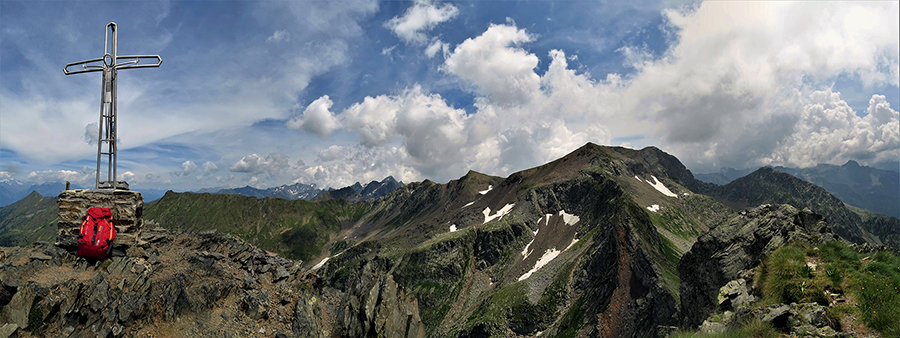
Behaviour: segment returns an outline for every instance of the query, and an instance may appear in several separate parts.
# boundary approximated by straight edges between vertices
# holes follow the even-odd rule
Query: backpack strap
[[[108,222],[108,224],[110,228],[108,241],[112,241],[116,234],[116,230],[113,224],[111,218]]]
[[[85,227],[87,223],[87,218],[82,222],[81,227],[79,233],[79,238],[84,236],[84,233]]]

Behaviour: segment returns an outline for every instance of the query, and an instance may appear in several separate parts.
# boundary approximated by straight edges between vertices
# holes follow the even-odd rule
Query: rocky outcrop
[[[731,281],[744,277],[741,273],[758,266],[764,256],[789,243],[799,241],[818,243],[835,240],[836,238],[822,216],[806,210],[799,210],[788,205],[764,205],[744,212],[704,234],[681,259],[678,269],[681,280],[680,290],[681,298],[681,325],[687,327],[697,327],[712,312],[719,306],[719,290]],[[739,291],[725,293],[729,304],[738,299]]]
[[[39,243],[23,248],[0,248],[0,326],[14,334],[29,333],[36,336],[71,337],[122,337],[143,336],[186,337],[241,337],[259,334],[268,337],[352,337],[378,333],[393,337],[420,337],[424,335],[416,299],[406,293],[389,275],[371,267],[362,269],[351,282],[348,292],[332,289],[315,275],[301,270],[301,263],[285,259],[228,236],[214,233],[172,233],[159,227],[142,231],[139,245],[131,246],[122,257],[114,257],[104,261],[90,262],[52,244]]]
[[[851,333],[835,331],[829,324],[826,318],[827,307],[814,303],[774,304],[752,308],[744,307],[735,312],[725,311],[718,321],[705,320],[700,326],[700,333],[716,334],[725,332],[746,322],[755,319],[793,337],[854,337]]]
[[[380,272],[376,265],[369,261],[357,275],[346,295],[346,311],[342,320],[346,331],[341,335],[347,337],[376,336],[382,333],[384,337],[425,337],[425,328],[419,316],[418,302],[415,298],[407,294],[403,288],[396,283],[391,275]]]
[[[126,190],[98,189],[79,189],[77,190],[65,190],[61,192],[57,200],[59,213],[57,244],[61,247],[74,252],[77,248],[77,237],[81,223],[84,219],[88,209],[92,207],[105,207],[111,210],[113,223],[117,231],[116,239],[113,243],[113,247],[119,255],[129,248],[136,245],[143,225],[142,218],[144,203],[140,192]]]

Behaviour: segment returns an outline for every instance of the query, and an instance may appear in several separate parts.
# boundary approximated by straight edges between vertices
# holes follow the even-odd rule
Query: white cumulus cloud
[[[203,172],[208,174],[211,173],[218,171],[218,167],[215,163],[211,161],[208,161],[203,164],[202,169],[203,167]]]
[[[457,76],[476,88],[479,95],[483,96],[500,105],[520,105],[529,104],[531,99],[540,89],[540,78],[534,71],[538,64],[538,57],[517,46],[524,43],[532,41],[533,37],[524,30],[510,25],[491,25],[482,35],[466,40],[457,46],[445,61],[443,68],[446,72]]]
[[[853,109],[838,107],[837,93],[821,94],[824,89],[815,85],[841,75],[857,79],[865,87],[877,84],[897,85],[896,64],[900,62],[899,32],[900,19],[895,13],[900,9],[896,2],[833,2],[819,3],[797,2],[704,2],[694,9],[664,11],[675,35],[671,47],[660,57],[633,55],[629,57],[637,72],[625,80],[611,102],[621,112],[628,115],[629,122],[616,130],[644,131],[647,143],[661,145],[692,167],[710,170],[723,166],[743,168],[769,164],[810,165],[815,160],[835,160],[858,156],[882,158],[886,155],[863,155],[855,144],[869,144],[856,137],[863,134],[883,135],[873,123],[858,123],[846,114],[854,115]],[[854,132],[832,129],[836,123],[848,128],[870,128]],[[812,155],[813,148],[830,153],[831,157]],[[822,123],[825,130],[813,133],[808,127]],[[886,149],[867,145],[868,151],[882,152]],[[640,54],[640,49],[629,49],[622,52]],[[837,142],[845,145],[838,147],[820,142]],[[797,142],[804,137],[810,137],[803,146]],[[877,102],[873,111],[880,113]]]
[[[429,0],[416,0],[413,5],[401,16],[395,16],[383,25],[389,29],[402,40],[408,43],[423,44],[427,42],[428,38],[426,33],[441,23],[452,19],[458,15],[459,11],[454,5],[448,4],[438,5]]]
[[[860,118],[835,91],[826,90],[811,93],[803,108],[802,117],[797,123],[794,133],[785,140],[784,146],[776,151],[776,159],[780,162],[803,167],[811,166],[821,163],[842,164],[851,159],[876,162],[881,161],[896,161],[900,156],[900,118],[897,111],[892,109],[882,95],[874,95],[870,101],[869,114]]]
[[[291,168],[289,163],[289,159],[286,155],[279,153],[272,153],[264,157],[262,157],[254,153],[249,155],[245,156],[228,168],[231,172],[250,173],[257,175],[261,173],[267,173],[271,176],[275,176],[280,174]]]
[[[89,182],[92,187],[95,182],[95,172],[84,167],[83,167],[81,171],[65,170],[51,170],[33,171],[28,174],[28,180],[38,182],[36,183],[55,182],[61,182],[68,181],[77,185],[88,185]]]
[[[286,123],[287,127],[293,129],[301,129],[307,132],[324,138],[330,135],[336,130],[340,128],[340,124],[334,114],[330,110],[333,104],[327,94],[309,104],[301,115],[293,118]]]

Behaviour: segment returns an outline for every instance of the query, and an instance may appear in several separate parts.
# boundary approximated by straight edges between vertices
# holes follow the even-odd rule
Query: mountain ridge
[[[399,322],[366,310],[372,290],[390,290],[388,298],[417,303],[415,313],[421,320],[421,336],[442,337],[520,336],[665,336],[681,324],[691,327],[708,312],[686,320],[685,303],[694,304],[682,289],[695,273],[681,272],[682,257],[698,248],[698,239],[725,224],[740,230],[774,211],[770,228],[787,232],[797,219],[821,219],[809,215],[816,212],[788,206],[760,206],[745,212],[735,208],[771,201],[773,191],[782,191],[796,203],[811,199],[811,207],[830,206],[843,213],[849,209],[819,187],[770,168],[723,187],[696,180],[677,158],[654,147],[637,150],[589,143],[559,159],[500,178],[472,171],[443,185],[427,180],[402,185],[383,197],[360,202],[340,198],[314,202],[265,197],[170,192],[144,209],[145,224],[181,231],[224,234],[217,241],[246,240],[276,254],[296,260],[297,269],[317,277],[306,291],[296,291],[309,306],[294,305],[294,313],[306,314],[292,328],[294,335],[321,336],[321,330],[340,326],[344,335],[355,336],[371,334]],[[209,256],[214,249],[230,260],[228,245],[203,247]],[[695,284],[698,294],[710,294],[722,286]],[[333,314],[343,308],[355,315],[322,318],[319,314]],[[254,290],[250,296],[242,294],[246,303],[254,304],[261,294]],[[363,191],[362,184],[346,188],[355,193]],[[221,257],[206,261],[214,266]],[[258,267],[263,275],[272,268]],[[886,224],[887,234],[897,230]],[[816,230],[820,239],[828,232]]]
[[[839,199],[822,188],[806,181],[770,167],[763,167],[726,185],[712,188],[707,192],[725,204],[738,210],[765,204],[789,204],[799,208],[808,208],[826,217],[840,236],[858,244],[869,242],[876,244],[884,244],[900,249],[900,219],[882,215],[866,215],[855,212]]]
[[[896,170],[887,170],[860,165],[852,160],[840,166],[827,164],[819,164],[815,166],[806,168],[796,168],[777,166],[773,168],[819,186],[848,204],[889,216],[900,218],[900,173]],[[695,175],[698,180],[719,185],[725,185],[756,170],[752,169],[737,170],[732,168],[725,168],[718,173],[700,174]]]

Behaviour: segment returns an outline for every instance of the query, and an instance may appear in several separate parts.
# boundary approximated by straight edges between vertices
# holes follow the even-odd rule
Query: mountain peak
[[[859,163],[853,160],[849,160],[848,162],[843,165],[843,167],[852,168],[858,168],[860,167]]]

